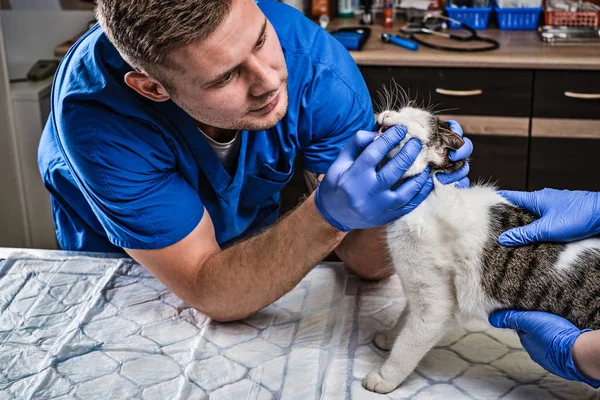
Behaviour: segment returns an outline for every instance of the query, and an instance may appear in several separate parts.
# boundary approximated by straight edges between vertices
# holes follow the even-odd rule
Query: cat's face
[[[406,177],[418,174],[429,164],[433,172],[453,172],[459,170],[464,165],[464,161],[451,161],[448,156],[448,151],[460,148],[465,142],[450,130],[449,124],[430,112],[409,105],[396,111],[385,110],[377,116],[377,121],[381,126],[380,133],[395,125],[401,125],[406,127],[408,132],[404,140],[388,154],[388,159],[397,154],[402,146],[411,138],[418,138],[422,144],[422,150],[414,164],[406,173]]]

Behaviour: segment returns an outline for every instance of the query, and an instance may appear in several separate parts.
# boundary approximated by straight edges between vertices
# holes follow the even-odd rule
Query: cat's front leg
[[[389,393],[398,387],[413,371],[424,356],[445,334],[450,321],[454,318],[455,304],[451,290],[444,285],[426,293],[422,293],[411,303],[407,313],[406,322],[394,344],[387,360],[379,370],[371,372],[363,381],[363,385],[366,389],[379,393]],[[442,291],[436,293],[436,289]]]
[[[395,342],[398,337],[400,332],[403,328],[406,323],[408,315],[408,303],[402,311],[400,316],[392,328],[383,330],[377,332],[375,336],[374,341],[375,346],[382,350],[387,351],[391,350]]]

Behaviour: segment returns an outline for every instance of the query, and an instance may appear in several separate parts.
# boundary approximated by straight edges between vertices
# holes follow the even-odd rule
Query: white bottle
[[[354,15],[354,9],[353,0],[338,0],[338,17],[343,18],[352,18]]]
[[[304,0],[281,0],[282,2],[287,4],[297,9],[301,12],[304,12]]]

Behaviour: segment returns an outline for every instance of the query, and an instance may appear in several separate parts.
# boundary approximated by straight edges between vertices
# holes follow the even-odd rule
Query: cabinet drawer
[[[501,189],[526,190],[527,163],[529,139],[529,118],[521,117],[496,117],[439,115],[443,120],[454,119],[461,125],[464,132],[473,142],[474,149],[470,161],[470,170],[469,177],[472,182],[491,182]]]
[[[600,152],[600,120],[551,119],[539,118],[533,118],[532,125],[531,148],[528,190],[536,190],[546,188],[600,191],[600,181],[597,177],[597,156]]]
[[[375,105],[375,112],[383,111],[377,109],[378,93],[382,91],[384,85],[389,88],[394,81],[408,93],[410,97],[426,104],[437,104],[436,110],[443,110],[444,114],[458,114],[521,117],[529,117],[531,110],[531,89],[533,81],[533,71],[527,70],[474,69],[454,68],[414,68],[394,67],[362,66],[360,68],[368,87]]]
[[[567,139],[543,137],[532,138],[531,145],[531,153],[528,190],[537,190],[545,188],[600,191],[600,181],[597,176],[597,156],[600,152],[600,139]]]
[[[519,136],[502,136],[485,134],[481,135],[472,133],[468,136],[472,140],[474,147],[474,152],[469,162],[470,166],[469,178],[473,184],[479,182],[489,182],[501,189],[512,190],[526,190],[528,137]]]
[[[533,117],[560,118],[600,119],[600,71],[536,71],[535,73]]]

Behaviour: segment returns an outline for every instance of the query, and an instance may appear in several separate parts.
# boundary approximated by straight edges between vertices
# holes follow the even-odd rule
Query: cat
[[[381,368],[368,374],[362,383],[366,389],[380,393],[390,393],[408,377],[428,351],[450,330],[472,319],[486,320],[491,312],[500,309],[538,310],[562,316],[580,328],[600,329],[600,239],[595,238],[569,243],[540,243],[514,248],[504,247],[497,243],[498,236],[506,230],[533,222],[538,217],[506,201],[491,185],[477,184],[467,189],[441,184],[435,177],[436,172],[455,172],[464,165],[464,161],[452,162],[448,156],[449,150],[460,148],[464,140],[451,132],[449,124],[430,112],[410,104],[396,111],[384,111],[377,116],[382,132],[393,125],[404,125],[408,132],[404,140],[387,157],[393,156],[409,138],[418,138],[422,143],[422,151],[404,177],[416,175],[430,165],[434,179],[434,190],[416,209],[385,227],[387,246],[394,268],[402,283],[407,303],[394,327],[376,334],[374,342],[378,348],[392,351]]]

